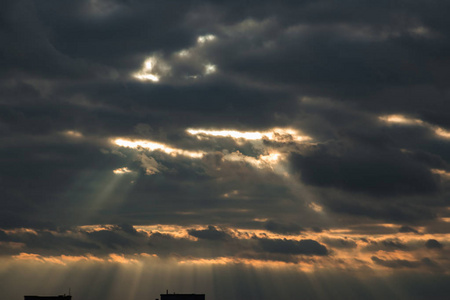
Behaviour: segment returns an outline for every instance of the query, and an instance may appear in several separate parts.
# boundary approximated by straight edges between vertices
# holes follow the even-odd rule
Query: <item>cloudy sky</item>
[[[241,1],[48,0],[42,1],[2,0],[0,6],[0,299],[20,300],[24,294],[51,295],[72,292],[73,300],[122,300],[155,299],[163,292],[205,293],[208,300],[281,299],[444,299],[450,294],[450,22],[450,2],[437,0],[385,1],[355,0]]]

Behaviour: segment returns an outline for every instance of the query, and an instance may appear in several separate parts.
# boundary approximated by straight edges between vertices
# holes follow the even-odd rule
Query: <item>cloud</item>
[[[153,157],[149,157],[142,153],[139,157],[145,170],[146,175],[152,175],[160,172],[161,169],[164,169],[164,167],[159,164]]]
[[[384,260],[379,258],[375,256],[370,257],[374,263],[382,266],[395,269],[398,268],[418,268],[421,264],[421,262],[417,261],[412,261],[400,259],[390,260]]]
[[[354,240],[345,238],[327,238],[323,239],[324,244],[325,243],[329,246],[333,248],[351,249],[356,248],[357,248],[357,244]]]
[[[390,195],[427,194],[437,192],[438,188],[438,184],[430,170],[397,152],[380,150],[378,153],[372,152],[369,148],[366,154],[363,155],[355,149],[349,149],[342,153],[337,155],[331,153],[341,150],[335,149],[331,146],[323,145],[310,155],[306,155],[292,154],[291,161],[294,168],[299,171],[301,178],[305,183],[318,186],[333,187],[349,191],[362,192],[373,195],[383,196]]]
[[[275,233],[286,234],[297,234],[304,230],[302,227],[296,224],[292,223],[287,224],[281,223],[276,222],[272,220],[268,221],[264,223],[264,228],[270,231]]]
[[[402,226],[399,228],[399,232],[404,233],[410,233],[408,232],[414,233],[418,233],[418,231],[412,227],[408,226]]]
[[[442,249],[443,247],[443,245],[438,241],[434,239],[430,239],[426,241],[425,246],[426,248],[431,249]]]
[[[384,239],[376,241],[372,241],[364,247],[365,252],[366,251],[376,251],[380,250],[388,252],[403,251],[409,251],[413,250],[406,244],[401,240],[397,238],[386,238],[388,239]]]
[[[139,282],[147,282],[151,271],[156,274],[182,274],[193,265],[213,266],[216,279],[225,285],[210,284],[218,290],[207,294],[239,298],[294,298],[304,289],[306,298],[394,298],[400,295],[412,299],[445,298],[448,263],[445,258],[449,229],[450,162],[448,81],[450,77],[448,3],[444,1],[411,1],[404,3],[377,1],[297,1],[280,4],[273,1],[211,1],[193,2],[122,0],[43,1],[5,0],[1,10],[0,129],[0,247],[2,263],[12,260],[16,265],[4,268],[2,293],[24,282],[35,282],[33,264],[58,266],[51,273],[65,279],[63,268],[75,266],[68,279],[81,270],[90,270],[73,282],[96,281],[88,274],[100,274],[85,266],[95,265],[106,277],[80,298],[91,299],[103,295],[124,299],[148,295]],[[122,295],[119,289],[95,293],[112,284],[116,277],[134,289]],[[317,277],[326,287],[300,285]],[[197,283],[210,280],[201,266]],[[254,296],[243,286],[263,287]],[[368,280],[370,269],[376,270],[377,278]],[[387,288],[379,282],[392,282],[395,289]],[[6,299],[19,297],[10,293],[0,296]],[[230,287],[235,277],[241,283]],[[336,277],[329,275],[338,268]]]
[[[262,249],[270,253],[275,253],[297,255],[301,254],[304,255],[316,255],[323,256],[328,254],[327,248],[316,241],[307,239],[305,240],[296,241],[283,239],[258,239],[258,242]]]
[[[213,226],[209,225],[207,229],[201,230],[193,230],[195,229],[188,230],[189,235],[196,237],[200,239],[213,240],[221,240],[229,238],[229,236],[226,232],[218,230]]]
[[[108,230],[98,230],[100,231],[95,231],[86,233],[86,234],[91,241],[94,241],[106,246],[112,249],[117,249],[120,247],[130,247],[134,244],[131,240],[126,237],[123,236],[116,232]]]

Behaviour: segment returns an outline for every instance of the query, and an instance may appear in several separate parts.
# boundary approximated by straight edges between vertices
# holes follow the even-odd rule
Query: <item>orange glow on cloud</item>
[[[285,267],[289,265],[298,267],[301,265],[296,263],[290,262],[277,261],[265,260],[265,261],[254,259],[243,258],[223,257],[217,257],[219,258],[207,259],[194,259],[196,258],[178,260],[178,263],[182,264],[191,265],[224,265],[241,264],[250,265],[253,267],[262,267],[281,268]]]
[[[40,260],[40,258],[41,256],[37,254],[27,253],[21,253],[18,255],[13,256],[14,259],[23,260]]]
[[[64,255],[58,256],[43,256],[38,254],[30,253],[25,253],[23,252],[18,255],[11,256],[13,259],[21,261],[34,261],[44,263],[50,263],[62,265],[66,265],[67,263],[71,263],[83,261],[90,262],[88,261],[95,262],[104,262],[104,260],[100,258],[94,256],[90,254],[79,256]]]
[[[135,259],[131,259],[125,258],[126,257],[122,254],[123,255],[116,254],[112,253],[114,254],[110,254],[109,257],[108,261],[111,262],[119,263],[124,264],[136,263],[139,261]]]
[[[263,229],[235,228],[216,226],[217,230],[225,232],[235,243],[245,245],[240,251],[223,256],[206,258],[175,255],[168,260],[155,254],[142,249],[134,253],[105,253],[100,256],[96,256],[92,254],[48,256],[41,254],[26,252],[26,245],[21,245],[20,254],[10,257],[16,261],[31,262],[69,266],[76,263],[94,263],[127,265],[131,267],[137,264],[156,264],[163,263],[206,266],[242,264],[254,267],[282,268],[291,267],[304,272],[312,272],[318,270],[345,270],[357,272],[366,268],[379,271],[390,271],[394,268],[413,270],[433,270],[422,261],[425,257],[444,267],[448,264],[442,257],[447,253],[447,246],[450,242],[450,233],[434,234],[426,233],[425,229],[418,226],[413,227],[420,233],[408,232],[399,232],[401,225],[388,223],[380,223],[371,225],[393,229],[390,233],[370,234],[349,228],[334,229],[317,232],[308,230],[302,231],[297,234],[279,234]],[[299,241],[308,239],[313,240],[327,247],[330,255],[324,256],[314,256],[277,253],[253,251],[258,244],[258,239],[265,239]],[[209,230],[206,225],[190,225],[186,226],[157,224],[146,226],[133,226],[136,230],[149,236],[155,233],[165,234],[174,239],[187,239],[193,241],[201,240],[189,234],[189,230]],[[111,225],[91,225],[78,228],[85,231],[110,230],[117,230],[117,226]],[[426,249],[425,244],[430,239],[435,239],[444,246],[442,250]],[[11,248],[9,244],[0,245]],[[265,222],[264,218],[256,221]]]
[[[15,234],[26,233],[35,235],[39,235],[38,234],[34,229],[26,228],[15,228],[17,229],[13,229],[3,230],[3,231],[8,234]]]

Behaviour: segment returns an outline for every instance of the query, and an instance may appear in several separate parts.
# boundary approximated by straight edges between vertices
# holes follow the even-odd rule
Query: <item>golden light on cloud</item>
[[[316,212],[323,212],[323,207],[320,205],[314,202],[310,202],[308,205],[308,207],[315,211]]]
[[[180,57],[187,57],[191,55],[189,54],[191,54],[189,50],[188,50],[185,49],[180,51],[176,54]]]
[[[129,148],[137,149],[142,148],[151,151],[160,151],[170,155],[175,156],[179,155],[194,158],[201,158],[205,153],[202,151],[191,151],[182,149],[174,148],[164,144],[148,140],[134,140],[128,139],[118,138],[113,140],[113,143],[119,146]]]
[[[113,253],[109,255],[109,257],[108,261],[111,262],[119,263],[123,264],[136,263],[139,261],[135,259],[124,258],[126,257],[122,254],[115,254]]]
[[[122,147],[136,149],[138,150],[143,149],[150,151],[160,151],[172,156],[178,156],[178,155],[192,158],[199,159],[211,152],[199,151],[194,151],[176,148],[171,147],[165,144],[148,140],[136,140],[121,138],[112,139],[113,144]],[[280,161],[284,160],[286,155],[282,153],[272,150],[267,151],[267,152],[256,157],[245,155],[238,151],[234,151],[223,156],[224,161],[239,162],[243,162],[260,169],[267,168],[274,170]],[[128,168],[120,168],[113,171],[116,174],[121,174],[128,173]],[[252,137],[252,133],[245,133],[244,135],[248,137]]]
[[[153,58],[148,58],[144,63],[144,65],[142,69],[138,72],[133,75],[136,78],[143,81],[149,81],[158,82],[160,77],[155,74],[151,73],[155,62]]]
[[[419,119],[409,118],[403,115],[397,114],[392,115],[380,116],[379,119],[380,120],[384,122],[397,124],[410,125],[416,125],[424,127],[429,129],[433,131],[435,135],[436,135],[442,138],[449,139],[450,139],[450,131],[447,130],[441,127],[430,124]]]
[[[68,130],[64,132],[65,135],[70,137],[79,138],[83,137],[83,134],[81,132],[73,130]]]
[[[185,131],[198,139],[229,138],[236,140],[237,143],[241,144],[246,141],[261,143],[260,142],[266,140],[273,141],[279,143],[302,142],[312,139],[309,136],[303,135],[297,130],[292,128],[275,128],[265,131],[244,131],[224,129],[216,130],[190,128]],[[244,154],[238,150],[232,152],[224,151],[222,158],[224,161],[235,162],[243,162],[255,168],[272,170],[286,177],[286,171],[282,162],[286,160],[287,153],[267,147],[261,144],[260,146],[262,153],[256,156],[252,156]],[[200,159],[206,155],[215,153],[214,151],[192,150],[188,150],[180,148],[176,148],[160,142],[142,139],[138,140],[126,138],[115,138],[110,141],[116,145],[122,147],[140,150],[159,151],[174,156],[183,156],[191,158]],[[122,174],[127,172],[127,169],[120,168],[115,171],[116,174]],[[154,162],[155,171],[159,172],[159,166]]]
[[[19,261],[33,261],[41,263],[48,263],[62,265],[66,265],[71,263],[84,262],[95,262],[106,263],[105,259],[100,258],[95,256],[91,254],[81,255],[69,255],[49,256],[45,256],[33,253],[22,252],[21,254],[11,256],[13,259]],[[128,259],[123,256],[125,255],[110,254],[107,262],[130,263],[138,262],[136,259]]]
[[[300,142],[312,139],[308,136],[302,135],[297,130],[290,128],[274,128],[268,131],[242,131],[225,129],[221,130],[197,129],[191,128],[186,130],[190,134],[200,136],[226,137],[228,138],[248,140],[265,140],[263,139],[279,142],[284,142],[293,141]]]
[[[436,127],[435,130],[435,134],[444,138],[445,138],[449,139],[450,137],[450,131],[448,131],[440,127]]]
[[[239,192],[238,190],[234,190],[228,193],[223,194],[223,197],[228,198],[235,196],[236,196],[240,193]]]
[[[378,118],[382,121],[390,123],[409,124],[423,124],[424,122],[418,119],[415,119],[409,118],[403,115],[397,114],[392,114],[394,115],[381,116]]]
[[[216,65],[211,64],[207,64],[206,66],[205,64],[205,68],[204,71],[205,75],[209,75],[214,73],[218,70],[217,69]]]
[[[287,266],[294,266],[299,269],[301,269],[304,271],[308,271],[303,269],[303,264],[298,263],[279,261],[273,261],[267,260],[265,261],[254,259],[243,258],[225,257],[212,258],[214,259],[204,258],[198,259],[194,258],[184,259],[179,260],[178,263],[186,265],[232,265],[239,264],[250,265],[253,267],[262,267],[279,268],[283,268]]]
[[[124,168],[120,168],[113,170],[114,175],[115,174],[123,174],[130,173],[134,172],[130,170],[126,167],[122,167]]]
[[[257,168],[274,168],[276,164],[278,164],[285,156],[280,153],[276,152],[270,153],[267,155],[262,155],[255,157],[245,155],[238,151],[236,151],[231,153],[224,156],[223,159],[229,161],[240,162],[244,162],[249,164]]]
[[[42,256],[37,254],[31,253],[25,253],[23,252],[18,255],[15,255],[11,257],[16,260],[27,261],[34,261],[42,263],[50,263],[62,265],[66,265],[66,262],[64,261],[64,257],[60,256],[59,257],[55,256]]]
[[[8,234],[16,234],[23,233],[35,235],[37,236],[38,234],[36,230],[28,228],[16,228],[14,229],[3,229],[4,232]]]
[[[162,74],[160,73],[167,73],[170,69],[170,67],[163,62],[164,61],[159,60],[154,56],[147,58],[144,62],[142,68],[137,72],[132,75],[137,79],[142,81],[146,81],[159,82]]]
[[[215,36],[211,34],[207,34],[209,35],[199,36],[197,39],[197,43],[200,44],[204,44],[208,42],[210,42],[216,39],[216,36]]]
[[[196,229],[200,229],[204,228],[201,226],[197,226],[193,225],[188,228],[185,227],[180,225],[173,225],[158,224],[154,225],[138,225],[133,227],[138,231],[146,233],[148,235],[153,234],[151,233],[157,232],[163,234],[168,234],[174,237],[179,238],[190,238],[189,234],[188,234],[187,230],[192,228]]]
[[[444,171],[446,170],[438,169],[431,169],[430,171],[434,174],[436,174],[440,176],[442,177],[440,178],[446,179],[450,179],[450,172]]]
[[[216,73],[218,69],[216,65],[202,58],[197,50],[203,47],[208,43],[213,41],[217,38],[213,34],[209,34],[197,37],[197,43],[194,47],[187,49],[182,49],[176,52],[173,52],[171,56],[163,56],[155,52],[152,56],[146,58],[142,65],[141,69],[131,75],[136,79],[142,81],[146,81],[154,83],[158,83],[163,79],[173,79],[177,80],[177,78],[172,76],[174,72],[172,70],[177,68],[177,62],[170,59],[176,57],[176,60],[184,60],[193,56],[195,61],[196,57],[201,63],[199,67],[204,69],[197,74],[191,74],[183,76],[184,79],[196,79]]]
[[[159,77],[156,75],[148,73],[140,73],[142,72],[134,74],[134,77],[142,81],[148,81],[157,82],[159,81]]]
[[[111,265],[122,268],[139,268],[147,264],[158,265],[184,266],[243,265],[254,267],[284,268],[290,266],[305,272],[313,272],[321,269],[359,271],[362,266],[365,270],[388,271],[393,268],[400,269],[409,269],[413,266],[418,269],[432,271],[434,267],[423,262],[423,258],[428,258],[435,262],[435,266],[442,265],[443,269],[434,269],[442,271],[448,264],[445,258],[446,248],[450,240],[448,233],[434,234],[427,233],[421,234],[399,231],[400,225],[389,223],[378,223],[377,226],[392,227],[394,231],[375,234],[370,234],[343,228],[327,229],[320,232],[304,229],[297,233],[293,234],[276,233],[266,229],[242,228],[216,225],[215,229],[226,233],[232,243],[232,248],[240,244],[245,251],[232,251],[226,254],[210,255],[205,251],[206,256],[177,253],[176,248],[172,248],[173,254],[167,256],[155,254],[152,249],[138,247],[130,252],[102,252],[94,254],[84,252],[73,255],[49,255],[44,252],[19,249],[16,255],[11,255],[13,263],[27,264],[32,263],[40,265],[59,266],[89,265],[102,266]],[[175,225],[156,224],[133,226],[140,234],[134,241],[141,245],[147,245],[147,239],[153,235],[157,238],[166,236],[159,242],[172,244],[176,240],[175,247],[181,243],[192,246],[202,239],[191,235],[193,231],[203,231],[209,228],[202,224],[191,224],[187,226]],[[277,244],[295,245],[299,242],[307,240],[314,241],[326,247],[333,255],[323,255],[311,253],[304,253],[301,249],[297,252],[291,253],[286,253],[274,251],[261,252],[259,245],[261,240]],[[77,227],[83,230],[104,230],[117,231],[117,225],[91,225]],[[429,251],[425,245],[429,239],[436,239],[445,249],[437,251]],[[66,232],[63,236],[79,235],[79,230],[72,232]],[[268,219],[253,219],[258,222],[266,222]],[[223,246],[228,247],[225,242]]]

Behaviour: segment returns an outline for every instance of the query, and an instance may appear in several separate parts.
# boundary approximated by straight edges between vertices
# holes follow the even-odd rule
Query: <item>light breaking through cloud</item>
[[[448,87],[450,64],[450,1],[287,1],[180,1],[102,0],[64,1],[3,0],[0,19],[0,299],[22,299],[24,294],[63,294],[70,285],[75,300],[134,300],[156,297],[167,289],[182,293],[206,293],[208,300],[236,299],[342,299],[447,299],[449,294],[450,201],[450,103]]]

